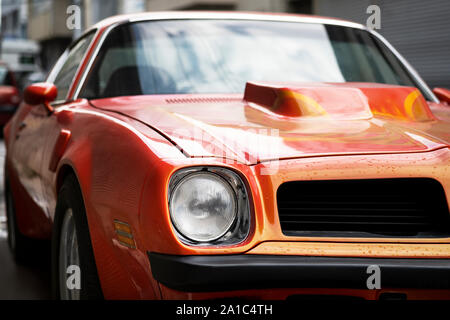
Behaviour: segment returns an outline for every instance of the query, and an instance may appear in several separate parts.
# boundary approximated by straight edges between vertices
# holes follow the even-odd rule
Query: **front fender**
[[[54,179],[54,185],[59,187],[64,179],[64,176],[72,171],[76,176],[81,188],[87,215],[88,224],[99,276],[105,299],[121,299],[125,298],[138,299],[150,299],[159,298],[159,291],[158,284],[153,280],[146,251],[142,244],[138,218],[142,192],[147,177],[158,157],[154,154],[146,141],[120,122],[106,118],[97,118],[95,127],[89,126],[90,120],[85,116],[73,116],[73,122],[67,130],[71,130],[71,138],[58,164]],[[134,240],[136,245],[132,248],[124,245],[118,241],[114,221],[120,221],[129,225],[133,231]]]

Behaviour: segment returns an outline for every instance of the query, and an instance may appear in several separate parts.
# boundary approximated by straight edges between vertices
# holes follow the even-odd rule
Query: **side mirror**
[[[450,104],[450,91],[449,89],[441,88],[435,88],[432,90],[439,100],[448,104],[449,106]]]
[[[26,104],[33,105],[37,105],[44,104],[48,111],[52,113],[53,109],[49,104],[56,99],[57,95],[57,89],[55,85],[50,83],[36,83],[30,85],[25,89],[24,94],[24,100]]]

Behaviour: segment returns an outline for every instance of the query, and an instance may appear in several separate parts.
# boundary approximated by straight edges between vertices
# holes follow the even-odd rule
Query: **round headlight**
[[[179,233],[190,240],[201,242],[209,242],[220,238],[227,233],[235,220],[237,215],[237,203],[236,196],[233,189],[227,181],[218,175],[206,172],[199,172],[190,174],[177,183],[172,191],[170,199],[170,211],[172,222]]]

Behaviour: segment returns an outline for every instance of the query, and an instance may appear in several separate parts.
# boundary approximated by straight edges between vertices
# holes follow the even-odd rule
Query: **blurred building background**
[[[377,30],[414,66],[430,87],[440,86],[450,88],[450,0],[371,0],[314,0],[314,14],[343,18],[365,24],[367,19],[366,8],[373,3],[381,8],[381,30]]]
[[[381,33],[395,46],[418,71],[431,87],[438,86],[450,87],[450,8],[450,0],[282,0],[2,0],[2,25],[3,43],[11,38],[26,40],[35,45],[34,50],[39,50],[39,57],[27,60],[40,65],[44,71],[48,71],[66,47],[87,28],[106,17],[117,14],[147,11],[178,10],[208,10],[285,12],[313,14],[341,18],[365,24],[369,15],[366,10],[369,5],[376,4],[381,8]],[[79,5],[81,12],[81,30],[70,30],[66,27],[67,7],[73,4]]]
[[[9,68],[13,70],[17,81],[20,87],[25,86],[29,81],[28,77],[34,75],[41,74],[40,61],[39,62],[40,47],[37,41],[30,40],[27,33],[28,23],[28,3],[23,0],[2,0],[1,3],[1,17],[2,27],[1,31],[2,39],[0,46],[1,52],[1,60],[8,64]]]

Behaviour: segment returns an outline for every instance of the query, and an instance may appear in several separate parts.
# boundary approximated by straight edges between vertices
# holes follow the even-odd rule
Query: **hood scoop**
[[[279,84],[248,82],[245,89],[244,100],[251,105],[262,108],[269,112],[281,116],[298,118],[325,117],[343,120],[369,119],[376,115],[410,121],[427,121],[435,119],[428,105],[418,89],[413,87],[396,86],[371,83],[313,83],[291,84]]]

